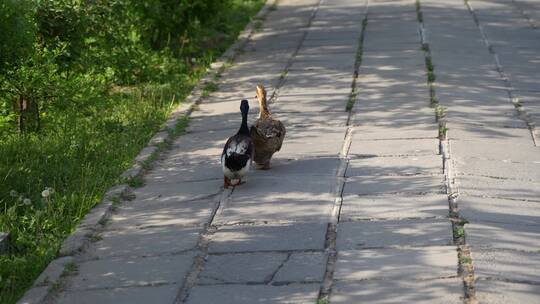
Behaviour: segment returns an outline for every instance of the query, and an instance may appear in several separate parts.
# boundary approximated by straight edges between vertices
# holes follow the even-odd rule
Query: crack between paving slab
[[[457,201],[459,190],[456,183],[454,171],[454,163],[451,157],[450,142],[448,138],[448,131],[446,117],[446,109],[441,106],[438,99],[434,83],[436,79],[436,76],[429,44],[427,40],[423,15],[421,4],[421,0],[416,0],[417,21],[419,26],[420,41],[425,58],[425,64],[427,75],[427,83],[430,95],[430,104],[434,109],[436,121],[438,122],[439,144],[439,152],[442,158],[442,167],[445,178],[446,194],[448,198],[449,212],[449,218],[451,222],[453,235],[453,242],[457,246],[458,262],[457,269],[458,277],[462,280],[464,291],[464,302],[468,304],[477,303],[476,296],[476,290],[474,284],[475,279],[470,248],[466,243],[464,225],[468,222],[460,216]]]
[[[328,223],[325,241],[325,250],[328,254],[325,272],[317,300],[318,303],[328,303],[333,284],[335,267],[337,259],[336,241],[337,239],[337,226],[340,220],[340,216],[343,199],[343,191],[347,180],[346,173],[349,162],[349,153],[352,142],[352,135],[354,131],[354,127],[351,123],[354,119],[356,113],[354,107],[358,95],[356,82],[359,74],[359,69],[362,61],[363,43],[368,20],[369,0],[365,0],[364,17],[361,24],[361,34],[358,43],[358,48],[356,53],[355,64],[351,86],[351,90],[348,102],[346,108],[348,115],[346,125],[348,126],[343,140],[342,148],[339,155],[340,162],[336,174],[337,179],[334,192],[335,199],[330,222]]]
[[[135,258],[143,258],[162,257],[177,256],[186,254],[194,251],[194,247],[189,249],[181,250],[169,252],[159,253],[154,253],[139,255],[123,254],[103,255],[105,256],[96,255],[92,255],[89,257],[82,257],[77,259],[77,262],[82,263],[84,262],[95,261],[106,259],[112,259],[124,257]]]
[[[512,279],[495,277],[480,277],[482,278],[477,278],[477,281],[494,281],[511,283],[520,284],[524,284],[531,285],[540,286],[540,282],[537,281],[523,280]]]
[[[540,134],[534,122],[530,120],[526,110],[519,101],[519,98],[513,95],[515,91],[510,78],[505,72],[498,55],[490,41],[473,7],[470,0],[464,0],[465,4],[477,27],[487,48],[494,59],[497,72],[505,84],[507,93],[510,100],[514,106],[519,118],[525,122],[530,132],[535,147],[540,147]]]
[[[355,222],[368,222],[391,221],[404,221],[411,220],[409,221],[418,220],[445,220],[448,218],[444,216],[437,216],[415,217],[372,217],[350,216],[345,219],[340,218],[340,223]]]
[[[197,284],[197,282],[205,264],[210,242],[210,237],[216,230],[212,223],[216,215],[223,207],[224,202],[228,200],[234,191],[234,189],[223,189],[220,199],[217,202],[213,209],[209,220],[205,226],[203,231],[200,235],[197,243],[197,247],[199,254],[195,256],[193,264],[182,285],[175,300],[176,304],[184,303],[189,295],[189,291]]]
[[[357,283],[369,282],[388,281],[392,281],[400,279],[404,279],[401,277],[376,277],[376,278],[354,279],[348,279],[350,278],[342,279],[336,279],[334,280],[338,282]],[[450,276],[446,276],[432,277],[426,278],[406,279],[410,282],[425,282],[437,280],[454,279],[459,279],[460,277],[456,275],[448,275]]]
[[[538,200],[534,200],[519,198],[521,199],[507,197],[503,197],[495,195],[480,195],[472,193],[468,193],[465,191],[461,191],[462,194],[466,194],[467,197],[486,198],[499,199],[515,201],[528,202],[540,203],[540,199]]]
[[[317,223],[321,224],[329,221],[321,220],[320,217],[315,216],[313,217],[306,217],[299,220],[272,220],[274,219],[251,221],[238,221],[220,222],[212,225],[218,228],[221,227],[248,227],[262,225],[267,225],[272,224],[272,226],[290,225],[299,224],[310,224]]]
[[[529,250],[510,248],[502,248],[490,246],[477,246],[474,248],[477,248],[483,250],[489,250],[501,252],[508,252],[513,253],[517,252],[520,253],[535,254],[540,253],[540,249],[538,250]],[[528,225],[520,224],[510,224],[513,225],[522,226],[526,226]],[[533,225],[536,226],[538,225]]]
[[[74,289],[66,288],[62,291],[69,292],[93,291],[102,290],[114,290],[122,288],[130,288],[151,287],[156,287],[170,285],[175,285],[179,282],[173,281],[172,282],[166,281],[157,281],[155,282],[130,284],[122,285],[107,287],[93,287],[81,289],[77,288],[78,289]]]
[[[296,253],[324,253],[325,251],[321,249],[285,249],[283,250],[254,250],[232,251],[210,252],[209,251],[208,255],[222,256],[223,255],[246,254],[269,253],[283,254]]]
[[[445,194],[447,193],[443,190],[437,192],[433,191],[421,191],[415,192],[411,191],[405,192],[388,192],[374,193],[356,194],[354,195],[361,197],[369,197],[374,196],[372,197],[391,196],[423,196],[436,195]]]
[[[299,43],[295,49],[293,53],[288,60],[282,72],[279,80],[271,95],[268,99],[268,103],[273,103],[277,102],[279,95],[281,87],[286,83],[290,69],[294,63],[295,59],[301,48],[307,36],[312,23],[317,14],[321,4],[325,0],[318,0],[318,1],[313,10],[309,18],[304,31],[302,35],[299,40]]]
[[[208,283],[198,284],[201,286],[225,286],[223,285],[230,286],[269,286],[267,285],[274,286],[279,286],[304,285],[309,284],[320,283],[320,281],[314,280],[307,280],[303,281],[284,281],[276,282],[269,284],[265,282],[250,281],[242,282],[235,282],[213,283]]]
[[[474,177],[480,177],[490,179],[508,181],[516,181],[527,182],[540,183],[539,179],[525,179],[513,177],[505,177],[488,175],[480,174],[462,173],[458,173],[454,176]],[[514,162],[512,163],[516,163],[518,162]]]
[[[293,254],[289,252],[286,257],[285,257],[281,263],[276,269],[269,277],[265,282],[266,284],[270,285],[275,282],[274,281],[275,277],[277,274],[284,266],[290,259],[292,255]]]
[[[349,154],[348,158],[351,159],[358,159],[377,158],[388,158],[409,157],[418,157],[433,156],[437,154],[426,153],[422,153],[424,154],[386,154],[382,155],[372,154]]]

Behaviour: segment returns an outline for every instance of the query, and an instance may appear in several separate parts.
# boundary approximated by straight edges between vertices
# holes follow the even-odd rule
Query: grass
[[[469,257],[460,256],[459,259],[459,263],[462,264],[470,264],[472,263],[472,259]]]
[[[0,209],[0,231],[9,231],[11,235],[10,255],[0,256],[0,303],[15,303],[56,255],[65,237],[73,231],[77,224],[92,207],[99,203],[107,189],[120,182],[119,175],[132,165],[134,158],[167,118],[170,112],[191,90],[208,66],[209,60],[201,60],[203,65],[195,68],[178,77],[126,87],[112,88],[109,92],[74,109],[56,113],[52,116],[44,119],[45,128],[41,133],[22,136],[15,134],[5,134],[0,137]],[[263,4],[263,0],[237,0],[231,10],[224,13],[229,21],[225,28],[208,32],[223,36],[219,31],[226,32],[228,39],[221,39],[218,44],[212,46],[216,56],[235,40],[238,33]],[[174,136],[180,135],[187,124],[187,118],[169,132]],[[129,181],[132,186],[141,185],[142,179],[134,178]],[[215,84],[209,84],[207,91],[216,90]],[[49,187],[49,196],[43,197],[42,192]]]
[[[465,233],[465,231],[463,227],[457,227],[456,229],[455,227],[454,233],[454,237],[455,239],[464,237]]]

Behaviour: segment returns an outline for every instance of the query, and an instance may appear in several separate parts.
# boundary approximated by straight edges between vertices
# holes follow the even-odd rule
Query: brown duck
[[[263,85],[258,85],[256,89],[256,94],[259,101],[260,110],[258,119],[255,122],[251,127],[250,133],[254,146],[254,160],[258,169],[270,169],[270,161],[274,153],[280,150],[286,133],[285,126],[278,120],[272,117],[272,116],[268,109],[266,91]]]

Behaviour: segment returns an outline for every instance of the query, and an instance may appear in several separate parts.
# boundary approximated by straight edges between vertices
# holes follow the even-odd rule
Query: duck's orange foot
[[[224,176],[224,189],[228,189],[231,185],[232,186],[230,179],[228,177]]]

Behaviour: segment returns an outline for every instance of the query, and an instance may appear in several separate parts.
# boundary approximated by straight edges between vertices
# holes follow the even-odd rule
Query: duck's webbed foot
[[[226,176],[224,176],[224,189],[228,189],[231,185],[232,186],[230,179]]]

